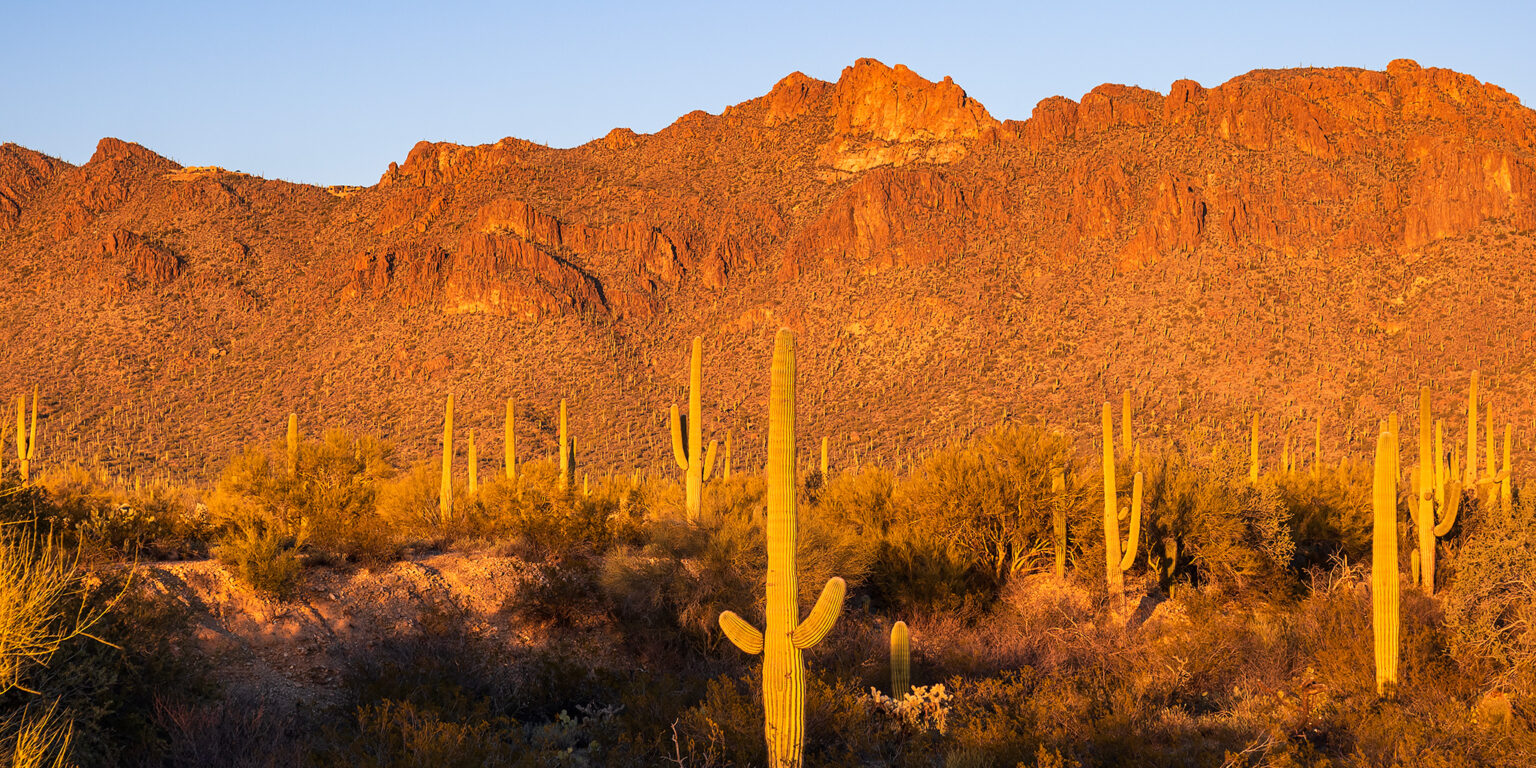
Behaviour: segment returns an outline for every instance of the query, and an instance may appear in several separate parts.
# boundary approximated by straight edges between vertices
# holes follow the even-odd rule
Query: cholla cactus
[[[1400,620],[1396,492],[1397,480],[1395,473],[1397,448],[1390,432],[1383,430],[1377,439],[1373,491],[1372,582],[1373,627],[1377,690],[1380,696],[1393,697],[1398,681],[1399,638]]]
[[[891,697],[898,699],[905,697],[910,687],[910,651],[909,630],[904,621],[897,621],[892,628],[890,639]]]
[[[1134,562],[1138,546],[1141,518],[1142,476],[1139,472],[1134,475],[1131,506],[1129,511],[1130,521],[1129,538],[1122,547],[1119,535],[1119,519],[1120,511],[1117,498],[1112,409],[1109,403],[1104,403],[1102,412],[1104,495],[1104,527],[1106,547],[1106,572],[1108,589],[1113,597],[1124,597],[1124,574]]]
[[[797,535],[794,418],[795,363],[792,333],[782,328],[777,335],[771,375],[770,416],[768,435],[767,494],[767,525],[768,550],[766,619],[764,631],[757,630],[731,610],[721,613],[718,623],[731,642],[747,654],[763,654],[763,687],[768,765],[772,768],[797,768],[801,767],[804,737],[805,673],[803,650],[815,646],[831,630],[841,610],[846,584],[837,576],[828,581],[816,603],[804,620],[799,619],[796,550]]]
[[[703,484],[712,476],[717,444],[711,440],[706,453],[703,447],[701,390],[702,386],[702,339],[694,336],[691,350],[689,376],[689,400],[686,431],[676,404],[671,407],[670,419],[673,453],[679,468],[685,472],[686,493],[685,506],[688,521],[697,521],[701,515]]]

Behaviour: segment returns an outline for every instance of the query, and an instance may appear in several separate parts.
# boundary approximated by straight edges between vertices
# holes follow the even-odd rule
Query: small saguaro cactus
[[[675,404],[670,409],[670,421],[673,453],[679,468],[684,471],[686,488],[685,507],[687,517],[690,522],[698,520],[701,514],[703,485],[713,473],[717,444],[711,440],[706,453],[703,445],[701,389],[702,385],[702,339],[696,336],[692,341],[689,371],[689,396],[688,413],[685,425]]]
[[[818,644],[835,624],[841,609],[846,587],[844,580],[836,576],[829,580],[804,622],[799,619],[796,550],[797,539],[794,418],[795,368],[793,338],[789,329],[781,329],[777,336],[771,374],[770,415],[768,434],[767,487],[767,598],[764,631],[759,631],[731,610],[721,613],[718,623],[730,641],[747,654],[763,654],[763,688],[768,765],[772,768],[799,768],[802,764],[806,678],[803,651]]]
[[[1125,389],[1122,395],[1122,411],[1121,415],[1122,437],[1122,458],[1129,457],[1134,452],[1131,423],[1132,399],[1130,389]]]
[[[1053,539],[1055,559],[1055,574],[1058,579],[1065,579],[1067,532],[1065,493],[1065,471],[1056,467],[1052,472],[1052,511],[1054,535]]]
[[[1378,437],[1375,456],[1373,490],[1372,575],[1373,633],[1378,695],[1390,697],[1394,694],[1398,681],[1399,638],[1400,620],[1399,590],[1396,474],[1397,448],[1390,432],[1383,430]]]
[[[1106,549],[1106,572],[1108,588],[1112,596],[1122,597],[1124,592],[1124,573],[1134,562],[1138,546],[1141,517],[1142,477],[1141,472],[1134,475],[1130,517],[1129,539],[1125,542],[1123,556],[1119,532],[1119,509],[1117,496],[1112,409],[1109,403],[1104,403],[1102,412],[1103,432],[1104,515],[1104,526]]]
[[[1421,388],[1419,420],[1420,424],[1418,468],[1413,472],[1411,480],[1410,512],[1417,530],[1417,556],[1418,576],[1412,580],[1421,585],[1426,593],[1433,594],[1435,582],[1436,546],[1437,538],[1446,535],[1455,522],[1461,495],[1460,481],[1451,480],[1448,486],[1435,487],[1436,480],[1444,478],[1445,472],[1437,470],[1437,461],[1434,456],[1431,399],[1430,390]],[[1440,520],[1437,525],[1437,508]]]
[[[296,413],[291,412],[288,417],[286,438],[287,448],[287,466],[289,477],[296,476],[297,471],[299,447],[299,431],[298,418]]]
[[[898,699],[904,698],[910,688],[910,645],[908,628],[904,621],[896,621],[892,628],[890,638],[891,698]]]
[[[1249,476],[1250,484],[1257,485],[1260,474],[1259,435],[1259,416],[1257,411],[1253,416],[1250,432],[1250,467]]]
[[[1512,448],[1512,424],[1506,423],[1505,427],[1502,460],[1502,468],[1499,475],[1500,483],[1499,495],[1501,510],[1507,515],[1512,511],[1513,494],[1511,454]]]
[[[829,473],[830,466],[829,461],[829,437],[823,436],[821,443],[819,471],[824,483]]]
[[[558,485],[559,490],[564,491],[570,489],[570,476],[572,469],[572,460],[573,446],[569,437],[566,399],[562,398],[560,402],[558,421],[558,460],[559,464]]]
[[[442,448],[441,476],[439,496],[439,509],[441,519],[445,522],[451,518],[453,509],[453,490],[452,473],[454,449],[453,434],[453,396],[450,392],[446,400]]]
[[[515,480],[516,470],[515,421],[515,409],[513,400],[508,397],[505,408],[504,431],[504,476],[509,481]]]
[[[723,471],[722,478],[725,480],[730,480],[732,472],[732,453],[733,431],[728,431],[726,437],[724,448],[723,464],[722,471]]]
[[[1322,457],[1321,422],[1321,416],[1319,416],[1315,424],[1313,472],[1314,479],[1321,480],[1322,466],[1323,462]]]
[[[478,456],[476,446],[474,430],[469,430],[467,437],[467,490],[472,497],[478,493]]]
[[[1478,387],[1479,373],[1474,370],[1471,374],[1468,393],[1467,418],[1468,422],[1467,445],[1465,460],[1465,475],[1463,479],[1463,484],[1468,487],[1472,487],[1476,481],[1478,448],[1477,443],[1478,397]]]
[[[37,458],[37,414],[38,390],[35,385],[32,396],[30,431],[26,419],[26,398],[24,394],[17,397],[17,452],[21,479],[25,482],[30,478],[31,463]]]

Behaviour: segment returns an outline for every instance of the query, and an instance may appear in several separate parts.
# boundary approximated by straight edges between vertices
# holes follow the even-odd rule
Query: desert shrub
[[[1052,469],[1068,467],[1072,462],[1071,449],[1065,438],[1036,426],[1009,424],[981,438],[937,451],[928,457],[919,473],[903,482],[898,491],[898,504],[906,510],[905,525],[931,538],[950,541],[956,550],[986,569],[998,585],[1013,572],[1035,567],[1047,557],[1052,535],[1052,508],[1058,501],[1052,491]]]
[[[921,536],[907,534],[881,541],[873,559],[868,583],[872,609],[900,616],[941,613],[971,618],[979,617],[997,598],[1000,585],[994,580],[994,574],[967,556],[956,552],[948,543]]]
[[[505,718],[477,719],[469,721],[445,720],[440,712],[422,709],[408,701],[385,700],[362,706],[357,710],[355,728],[343,733],[335,733],[310,757],[313,764],[355,766],[359,768],[496,768],[516,765],[520,747],[504,737],[515,725]]]
[[[1289,515],[1274,485],[1262,483],[1256,488],[1247,482],[1246,469],[1218,454],[1190,457],[1176,452],[1159,456],[1143,455],[1144,491],[1144,544],[1158,554],[1176,552],[1171,578],[1185,574],[1198,583],[1215,583],[1237,592],[1251,588],[1286,591],[1295,586],[1288,573],[1296,548],[1290,534]],[[1175,548],[1165,549],[1170,540]]]
[[[301,583],[302,567],[299,557],[299,550],[305,542],[308,527],[301,521],[297,528],[289,528],[280,521],[252,518],[239,521],[233,531],[229,532],[221,543],[214,547],[213,554],[239,581],[266,595],[280,600],[291,598]]]
[[[157,698],[154,705],[154,722],[165,738],[159,759],[152,764],[170,768],[281,768],[300,764],[302,757],[300,745],[294,732],[298,725],[293,714],[283,714],[263,701],[232,697],[214,701],[191,700],[184,696]]]
[[[1363,462],[1350,462],[1337,469],[1275,476],[1273,481],[1289,519],[1289,527],[1297,548],[1293,568],[1300,570],[1315,566],[1327,566],[1335,557],[1357,562],[1370,556],[1372,514],[1371,501],[1371,476]]]
[[[439,461],[423,461],[412,465],[409,470],[400,473],[380,485],[376,498],[376,509],[379,516],[389,528],[408,540],[440,540],[445,536],[444,523],[441,519],[439,501],[441,475]]]
[[[325,556],[383,558],[392,554],[389,538],[375,513],[374,502],[380,486],[395,475],[392,447],[378,439],[330,429],[319,441],[300,442],[295,471],[290,474],[285,444],[274,443],[249,447],[228,463],[208,503],[212,516],[236,535],[253,520],[287,531],[305,530],[305,543]]]
[[[604,494],[583,495],[578,488],[562,492],[550,484],[541,483],[536,473],[538,463],[530,462],[524,467],[532,470],[516,480],[509,481],[502,479],[481,488],[480,495],[469,514],[474,521],[471,525],[486,534],[507,540],[513,552],[532,562],[558,562],[568,558],[597,556],[611,544],[620,518],[618,497]],[[630,518],[628,510],[621,517]]]
[[[1536,511],[1525,501],[1506,514],[1496,505],[1462,517],[1463,538],[1450,562],[1452,573],[1443,592],[1446,627],[1453,656],[1486,678],[1491,686],[1513,691],[1536,691],[1536,575],[1530,564],[1531,553],[1536,551]]]
[[[51,502],[51,510],[45,521],[67,540],[91,548],[106,548],[121,554],[156,557],[203,554],[203,543],[211,533],[206,516],[199,513],[188,489],[177,487],[163,480],[129,484],[113,479],[101,468],[94,469],[75,463],[42,472],[35,481],[46,491]]]
[[[814,510],[816,516],[830,523],[837,523],[853,531],[855,535],[877,537],[887,535],[900,518],[894,505],[895,477],[888,471],[868,464],[860,470],[833,475],[820,490]]]

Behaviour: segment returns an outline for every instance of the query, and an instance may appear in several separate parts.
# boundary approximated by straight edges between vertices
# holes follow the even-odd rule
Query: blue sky
[[[1025,119],[1039,99],[1058,94],[1075,98],[1103,81],[1163,90],[1181,76],[1212,86],[1251,69],[1296,66],[1354,66],[1380,69],[1397,56],[1459,70],[1504,87],[1527,102],[1536,97],[1536,2],[1141,2],[1131,3],[831,2],[715,3],[676,2],[414,3],[41,2],[2,0],[0,15],[0,138],[82,163],[102,135],[134,140],[187,165],[219,165],[272,177],[322,184],[370,184],[420,138],[479,144],[510,135],[558,146],[578,145],[620,125],[651,133],[692,109],[712,111],[765,93],[783,75],[796,70],[831,81],[859,56],[905,64],[932,80],[948,74],[999,118]]]

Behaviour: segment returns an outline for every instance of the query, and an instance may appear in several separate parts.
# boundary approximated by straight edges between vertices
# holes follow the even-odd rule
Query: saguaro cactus
[[[298,461],[299,441],[299,430],[297,414],[291,412],[288,417],[286,438],[287,446],[288,472],[291,478],[296,475]]]
[[[1512,508],[1512,465],[1511,460],[1512,424],[1506,423],[1505,427],[1502,460],[1502,468],[1498,477],[1500,481],[1499,494],[1501,509],[1506,515],[1510,513]]]
[[[558,460],[559,464],[558,485],[559,490],[564,491],[570,488],[570,475],[572,468],[572,460],[573,446],[569,438],[567,411],[567,402],[563,397],[560,403],[558,421]]]
[[[733,431],[728,431],[726,437],[724,446],[723,469],[723,480],[730,480],[732,471],[732,453]]]
[[[468,430],[467,457],[467,485],[468,493],[472,496],[478,493],[478,458],[474,430]]]
[[[442,462],[439,501],[440,517],[445,522],[452,517],[453,499],[452,469],[454,449],[453,440],[453,396],[451,392],[447,397],[446,403],[442,446]]]
[[[908,628],[904,621],[896,621],[892,628],[890,639],[891,697],[897,699],[904,698],[910,689],[910,649]]]
[[[1478,448],[1477,443],[1478,395],[1478,385],[1479,375],[1476,370],[1471,373],[1468,395],[1467,417],[1468,421],[1467,446],[1465,461],[1465,475],[1462,480],[1465,486],[1472,487],[1476,481]]]
[[[825,436],[821,440],[820,460],[819,469],[823,482],[825,482],[829,472],[830,467],[829,462],[829,437]]]
[[[38,390],[35,385],[32,395],[30,431],[26,419],[26,395],[19,395],[17,399],[17,453],[21,478],[25,483],[30,477],[31,464],[37,457],[37,424]]]
[[[1122,395],[1122,411],[1121,415],[1122,437],[1122,458],[1129,457],[1133,452],[1133,443],[1131,423],[1132,401],[1130,389],[1125,389]]]
[[[1314,479],[1321,479],[1322,467],[1323,462],[1322,457],[1321,426],[1321,416],[1319,416],[1315,425],[1313,473]]]
[[[1065,579],[1067,526],[1065,504],[1065,490],[1064,469],[1057,468],[1052,470],[1052,490],[1053,506],[1052,510],[1054,534],[1055,574],[1058,579]]]
[[[763,653],[763,687],[768,765],[772,768],[801,768],[804,734],[805,678],[803,650],[814,646],[831,630],[841,610],[846,584],[837,576],[828,581],[816,603],[803,622],[799,617],[795,552],[797,535],[794,418],[795,363],[792,333],[782,328],[777,335],[771,373],[770,417],[768,435],[767,490],[767,527],[768,551],[766,620],[764,631],[759,631],[732,611],[723,612],[718,620],[726,636],[745,653]]]
[[[508,397],[505,408],[504,431],[504,470],[505,478],[510,481],[515,479],[516,471],[515,422],[515,409],[513,400]]]
[[[1432,428],[1431,396],[1428,388],[1422,388],[1420,400],[1419,464],[1412,476],[1410,503],[1410,513],[1417,529],[1417,563],[1419,576],[1413,580],[1421,585],[1426,593],[1433,594],[1435,586],[1436,546],[1437,538],[1445,535],[1454,524],[1459,507],[1461,492],[1460,481],[1451,480],[1446,486],[1435,486],[1436,480],[1444,480],[1445,474],[1434,454]],[[1437,507],[1441,521],[1437,524]]]
[[[680,469],[684,471],[686,484],[685,507],[688,521],[697,521],[701,513],[703,484],[712,476],[717,444],[711,440],[706,453],[703,446],[701,391],[702,385],[702,341],[700,337],[693,337],[689,373],[689,399],[686,429],[676,405],[671,406],[670,421],[674,457]]]
[[[1138,544],[1141,518],[1142,474],[1138,473],[1134,476],[1132,499],[1130,510],[1130,525],[1129,538],[1125,544],[1123,556],[1119,532],[1119,511],[1116,485],[1112,409],[1109,403],[1104,403],[1102,412],[1103,432],[1104,526],[1106,549],[1106,568],[1107,584],[1111,595],[1118,597],[1124,594],[1124,573],[1134,562]]]
[[[1399,587],[1396,489],[1397,477],[1395,473],[1397,450],[1390,432],[1382,431],[1377,440],[1373,489],[1372,590],[1374,646],[1378,695],[1393,696],[1398,681],[1399,635]]]
[[[1260,420],[1257,411],[1253,417],[1250,432],[1250,467],[1249,478],[1251,484],[1257,485],[1260,474],[1259,439],[1258,425]]]

